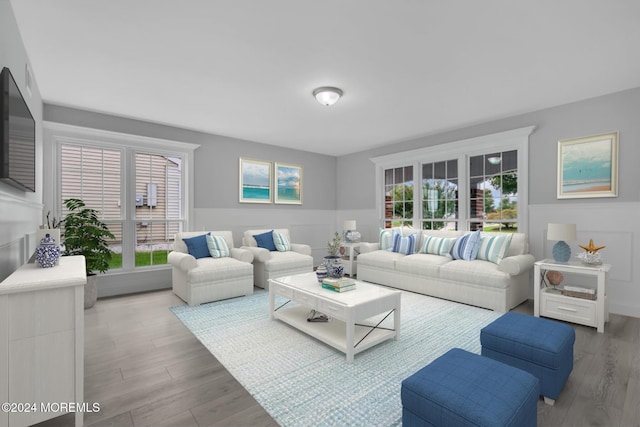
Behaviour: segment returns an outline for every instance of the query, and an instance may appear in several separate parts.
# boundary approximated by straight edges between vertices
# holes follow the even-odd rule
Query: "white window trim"
[[[422,214],[422,204],[420,198],[420,191],[415,191],[416,186],[422,182],[420,164],[459,159],[458,167],[459,193],[465,196],[459,198],[459,226],[468,230],[469,226],[468,215],[469,210],[468,183],[469,179],[468,162],[470,157],[489,153],[518,150],[518,203],[521,207],[518,211],[518,228],[520,232],[528,233],[528,155],[529,135],[534,131],[535,126],[521,128],[417,149],[370,158],[376,167],[375,178],[376,207],[379,221],[384,218],[384,170],[397,167],[414,166],[414,213],[413,228],[421,228],[420,221]]]
[[[61,214],[60,187],[60,145],[64,143],[121,150],[123,154],[121,161],[123,180],[121,184],[123,225],[123,238],[132,236],[133,213],[135,209],[133,201],[135,196],[130,194],[131,188],[125,188],[125,182],[135,182],[134,157],[136,153],[141,152],[158,155],[182,157],[184,161],[182,166],[184,194],[184,200],[182,216],[184,225],[183,229],[188,230],[194,219],[194,174],[193,170],[194,158],[194,152],[200,145],[164,139],[154,138],[44,121],[43,125],[45,145],[45,176],[51,179],[45,180],[44,191],[45,206],[55,216],[59,218]],[[123,269],[113,273],[133,272],[140,269],[134,268],[132,259],[131,248],[123,243]],[[166,266],[152,266],[144,269],[163,268],[169,268]]]

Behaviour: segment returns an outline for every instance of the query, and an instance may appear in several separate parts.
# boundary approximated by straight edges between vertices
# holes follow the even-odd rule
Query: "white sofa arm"
[[[530,254],[525,254],[519,255],[512,256],[502,259],[498,266],[498,270],[507,273],[511,275],[518,275],[522,273],[531,269],[535,261],[535,257]]]
[[[312,251],[310,246],[305,244],[299,244],[291,243],[291,250],[298,253],[305,255],[311,255]]]
[[[190,269],[197,267],[197,263],[196,258],[189,254],[177,251],[173,251],[168,254],[168,262],[174,267],[181,270],[186,272]]]
[[[254,258],[254,254],[249,250],[240,248],[231,248],[231,257],[240,261],[245,262],[252,263]]]
[[[270,251],[264,248],[247,246],[243,246],[239,249],[247,250],[250,251],[253,255],[253,259],[254,261],[263,262],[268,261],[271,257]]]
[[[375,251],[379,249],[379,243],[375,242],[362,242],[364,243],[360,243],[359,250],[360,250],[360,254],[362,254]]]

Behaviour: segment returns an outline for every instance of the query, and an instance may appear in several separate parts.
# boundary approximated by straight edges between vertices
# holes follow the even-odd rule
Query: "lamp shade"
[[[342,90],[338,88],[332,87],[321,87],[314,90],[313,94],[317,101],[321,104],[327,106],[334,105],[332,104],[336,103],[343,94]]]
[[[345,220],[343,223],[343,231],[356,230],[356,220]]]
[[[547,240],[560,241],[575,241],[577,237],[576,236],[576,224],[565,224],[549,223],[547,230]]]

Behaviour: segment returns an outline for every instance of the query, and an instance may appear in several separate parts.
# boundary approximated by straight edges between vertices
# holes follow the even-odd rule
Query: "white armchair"
[[[253,268],[251,264],[254,255],[249,251],[233,247],[232,231],[211,231],[211,236],[222,236],[230,251],[230,256],[218,258],[208,257],[197,258],[189,254],[187,246],[183,239],[204,235],[208,232],[184,232],[175,234],[174,249],[168,256],[168,261],[172,266],[172,284],[174,293],[190,305],[195,305],[225,299],[253,294]]]
[[[286,251],[274,250],[269,250],[259,246],[254,236],[266,233],[272,230],[285,236],[289,243],[291,241],[288,229],[265,229],[263,230],[248,230],[244,232],[242,243],[242,248],[252,251],[254,259],[253,264],[254,282],[256,286],[266,289],[268,289],[268,280],[272,278],[304,273],[313,272],[313,258],[311,255],[311,246],[304,244],[300,244],[290,243],[290,249]]]

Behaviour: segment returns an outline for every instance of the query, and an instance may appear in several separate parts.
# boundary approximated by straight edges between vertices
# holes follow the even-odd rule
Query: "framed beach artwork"
[[[239,202],[244,203],[271,203],[272,199],[272,163],[270,162],[240,158],[239,163]]]
[[[284,204],[302,204],[302,167],[299,166],[275,163],[275,203]]]
[[[585,137],[558,141],[558,182],[557,199],[584,198],[617,197],[618,193],[617,185],[618,169],[618,132],[596,135]]]

